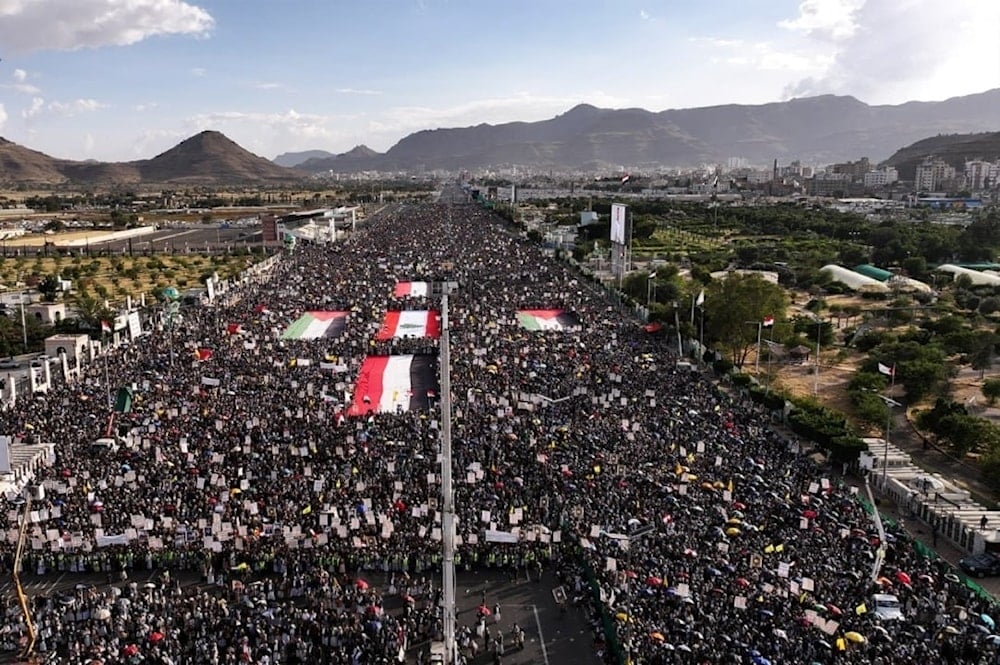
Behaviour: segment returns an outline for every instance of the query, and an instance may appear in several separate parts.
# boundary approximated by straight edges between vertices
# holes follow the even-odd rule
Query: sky
[[[409,133],[424,129],[547,119],[585,102],[604,108],[639,107],[655,111],[733,103],[759,104],[818,94],[850,94],[870,104],[896,104],[912,100],[939,100],[1000,87],[1000,3],[996,0],[557,0],[13,0],[0,0],[0,136],[59,158],[125,161],[152,157],[204,129],[219,130],[255,154],[270,158],[284,152],[318,148],[339,154],[361,143],[383,152]]]

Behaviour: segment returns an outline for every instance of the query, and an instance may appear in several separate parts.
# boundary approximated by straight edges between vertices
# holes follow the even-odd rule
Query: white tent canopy
[[[829,274],[832,280],[843,284],[848,288],[855,291],[874,292],[884,293],[890,291],[889,287],[885,284],[876,280],[838,265],[832,264],[822,267],[821,272]]]
[[[978,286],[984,285],[995,286],[1000,285],[1000,277],[983,272],[973,270],[950,264],[943,264],[937,268],[938,271],[952,274],[954,280],[963,275],[969,277],[973,285]]]

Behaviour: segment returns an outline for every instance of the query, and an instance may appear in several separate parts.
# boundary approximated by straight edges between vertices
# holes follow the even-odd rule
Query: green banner
[[[132,412],[133,392],[129,387],[123,387],[118,390],[114,407],[115,412],[126,414]]]

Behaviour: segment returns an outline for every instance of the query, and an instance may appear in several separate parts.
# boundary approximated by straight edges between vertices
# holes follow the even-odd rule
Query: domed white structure
[[[1000,277],[990,274],[973,270],[950,264],[944,264],[937,267],[937,271],[953,274],[953,280],[961,276],[968,276],[974,286],[981,286],[985,285],[992,286],[1000,286]]]
[[[832,280],[843,284],[848,288],[855,291],[864,292],[888,293],[890,289],[886,284],[841,266],[833,264],[828,264],[821,269],[821,273],[825,273],[829,274]]]

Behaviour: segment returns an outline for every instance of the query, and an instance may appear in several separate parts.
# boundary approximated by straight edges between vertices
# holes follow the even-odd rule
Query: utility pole
[[[448,297],[446,285],[442,285],[441,312],[442,320],[440,344],[441,423],[442,459],[441,465],[442,487],[442,552],[443,556],[442,587],[443,608],[442,606],[444,649],[445,654],[444,665],[456,665],[458,661],[456,647],[455,571],[454,562],[455,530],[455,509],[452,485],[451,395],[450,380],[450,334],[448,314]]]
[[[814,396],[818,396],[819,383],[820,361],[821,340],[822,324],[823,322],[821,318],[817,317],[816,319],[817,327],[816,352],[814,379]]]

